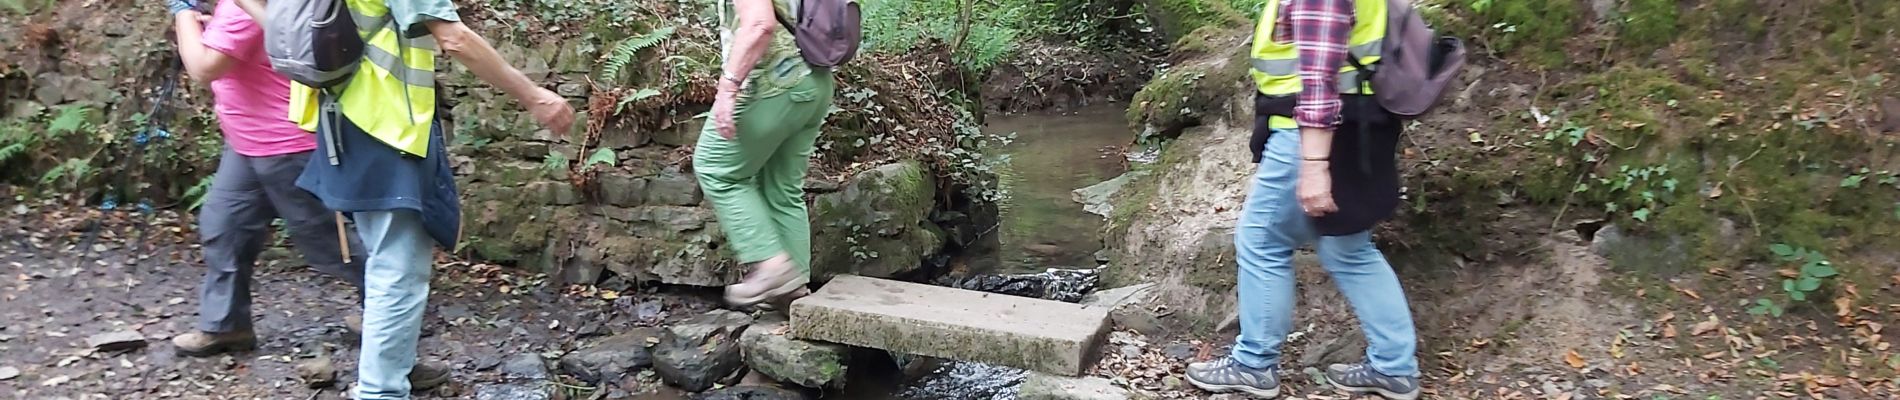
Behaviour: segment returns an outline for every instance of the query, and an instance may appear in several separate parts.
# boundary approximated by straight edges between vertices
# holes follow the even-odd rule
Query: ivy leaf
[[[1783,291],[1791,293],[1796,291],[1796,281],[1792,279],[1784,279],[1782,282],[1782,288],[1785,290]]]
[[[1840,184],[1840,188],[1859,188],[1865,179],[1865,175],[1852,175],[1842,180]]]
[[[1778,243],[1770,246],[1770,250],[1776,255],[1786,259],[1796,256],[1795,250],[1792,246],[1785,244]]]
[[[1794,283],[1794,288],[1802,292],[1810,292],[1818,289],[1822,282],[1819,278],[1811,277],[1805,277]]]
[[[1798,291],[1793,291],[1788,293],[1791,300],[1798,301],[1806,301],[1806,292]]]
[[[1663,180],[1662,184],[1665,190],[1669,192],[1675,192],[1678,186],[1678,181],[1673,178]]]
[[[598,149],[589,155],[585,162],[585,166],[591,166],[595,164],[605,164],[611,166],[617,166],[617,156],[612,149],[603,147]]]
[[[1834,268],[1825,264],[1815,264],[1804,267],[1803,274],[1815,278],[1825,278],[1838,275],[1838,271]]]
[[[1639,221],[1647,222],[1651,212],[1648,208],[1643,208],[1637,210],[1633,212],[1631,216],[1635,219]]]

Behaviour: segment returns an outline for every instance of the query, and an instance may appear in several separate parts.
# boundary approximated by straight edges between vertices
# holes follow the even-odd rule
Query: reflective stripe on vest
[[[404,153],[426,157],[436,104],[434,76],[437,47],[432,36],[410,39],[402,38],[383,0],[348,0],[351,15],[365,41],[365,56],[355,75],[342,87],[337,101],[341,114],[366,133]],[[308,130],[314,131],[320,118],[317,108],[316,91],[293,82],[290,117]]]
[[[1257,22],[1251,52],[1251,62],[1253,69],[1250,73],[1260,93],[1271,96],[1297,94],[1301,89],[1298,73],[1298,49],[1293,43],[1277,43],[1272,39],[1284,1],[1272,1],[1263,6],[1260,18]],[[1355,1],[1354,25],[1350,31],[1348,54],[1364,65],[1372,65],[1379,60],[1386,28],[1386,5],[1384,1]],[[1364,84],[1357,69],[1348,64],[1341,66],[1337,80],[1339,93],[1356,94],[1371,94],[1371,88]]]

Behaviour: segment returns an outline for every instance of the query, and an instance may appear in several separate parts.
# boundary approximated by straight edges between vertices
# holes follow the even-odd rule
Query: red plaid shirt
[[[1283,0],[1274,31],[1274,40],[1281,43],[1292,42],[1297,45],[1299,61],[1299,74],[1302,84],[1302,91],[1298,97],[1294,118],[1300,127],[1332,128],[1338,124],[1341,104],[1336,85],[1338,70],[1346,61],[1351,30],[1353,26],[1354,0]]]

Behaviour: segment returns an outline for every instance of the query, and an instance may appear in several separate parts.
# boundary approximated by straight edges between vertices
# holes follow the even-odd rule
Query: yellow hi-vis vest
[[[1263,6],[1252,41],[1250,74],[1259,92],[1267,96],[1295,96],[1302,91],[1302,83],[1298,75],[1298,50],[1293,43],[1278,43],[1273,39],[1280,12],[1287,0],[1275,0]],[[1379,60],[1382,44],[1387,28],[1387,5],[1385,0],[1359,0],[1355,2],[1354,23],[1349,38],[1349,56],[1359,60],[1360,65],[1371,65]],[[1341,66],[1336,80],[1339,93],[1368,95],[1373,93],[1369,83],[1361,77],[1360,71],[1349,63]],[[1270,128],[1296,129],[1297,125],[1291,118],[1284,116],[1272,116],[1269,121]]]
[[[350,80],[341,86],[337,104],[342,115],[376,139],[406,154],[426,158],[436,104],[434,75],[436,55],[439,51],[432,36],[411,39],[402,37],[383,0],[346,0],[351,16],[365,41],[364,58]],[[320,116],[318,90],[292,82],[288,117],[307,131],[316,131]]]

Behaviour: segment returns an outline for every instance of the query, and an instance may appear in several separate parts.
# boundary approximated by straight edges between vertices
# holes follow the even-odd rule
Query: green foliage
[[[903,54],[911,52],[928,41],[938,41],[956,46],[952,51],[952,58],[966,70],[980,72],[989,70],[1015,51],[1020,40],[1037,32],[1027,32],[1025,22],[1036,9],[1035,4],[1025,0],[991,1],[973,2],[967,29],[960,25],[964,1],[886,0],[862,3],[864,42],[864,50],[889,54]],[[959,44],[959,34],[964,34]]]
[[[1784,279],[1780,288],[1788,300],[1788,304],[1809,302],[1814,297],[1813,293],[1821,289],[1830,279],[1839,275],[1838,270],[1819,252],[1786,244],[1778,243],[1770,246],[1770,250],[1781,262],[1798,264],[1800,266],[1794,277]],[[1756,299],[1756,305],[1748,310],[1751,314],[1781,316],[1786,306],[1766,298]]]
[[[184,199],[189,202],[188,210],[196,210],[201,208],[207,196],[206,195],[214,180],[215,175],[206,175],[200,179],[200,181],[187,190],[183,196]]]
[[[603,147],[597,149],[584,160],[582,168],[586,168],[598,164],[604,164],[610,166],[616,166],[618,158],[614,150],[610,148]]]
[[[615,79],[628,64],[634,61],[639,51],[659,44],[669,38],[677,28],[669,26],[655,30],[646,34],[621,41],[611,50],[602,62],[602,76],[607,79]]]
[[[1630,0],[1626,3],[1627,11],[1623,14],[1620,38],[1623,42],[1640,50],[1652,49],[1666,44],[1674,39],[1679,30],[1677,12],[1678,2],[1674,0]]]
[[[617,114],[624,110],[625,106],[638,101],[660,95],[660,91],[650,88],[643,88],[633,93],[622,97],[617,101],[614,113]]]
[[[563,154],[551,148],[543,160],[542,169],[544,173],[553,174],[567,169],[571,161]]]
[[[1485,38],[1483,43],[1496,51],[1507,52],[1521,49],[1534,60],[1550,67],[1567,63],[1563,51],[1565,42],[1572,39],[1578,22],[1577,18],[1584,11],[1579,9],[1579,0],[1472,0],[1471,5],[1483,30],[1481,37]]]

